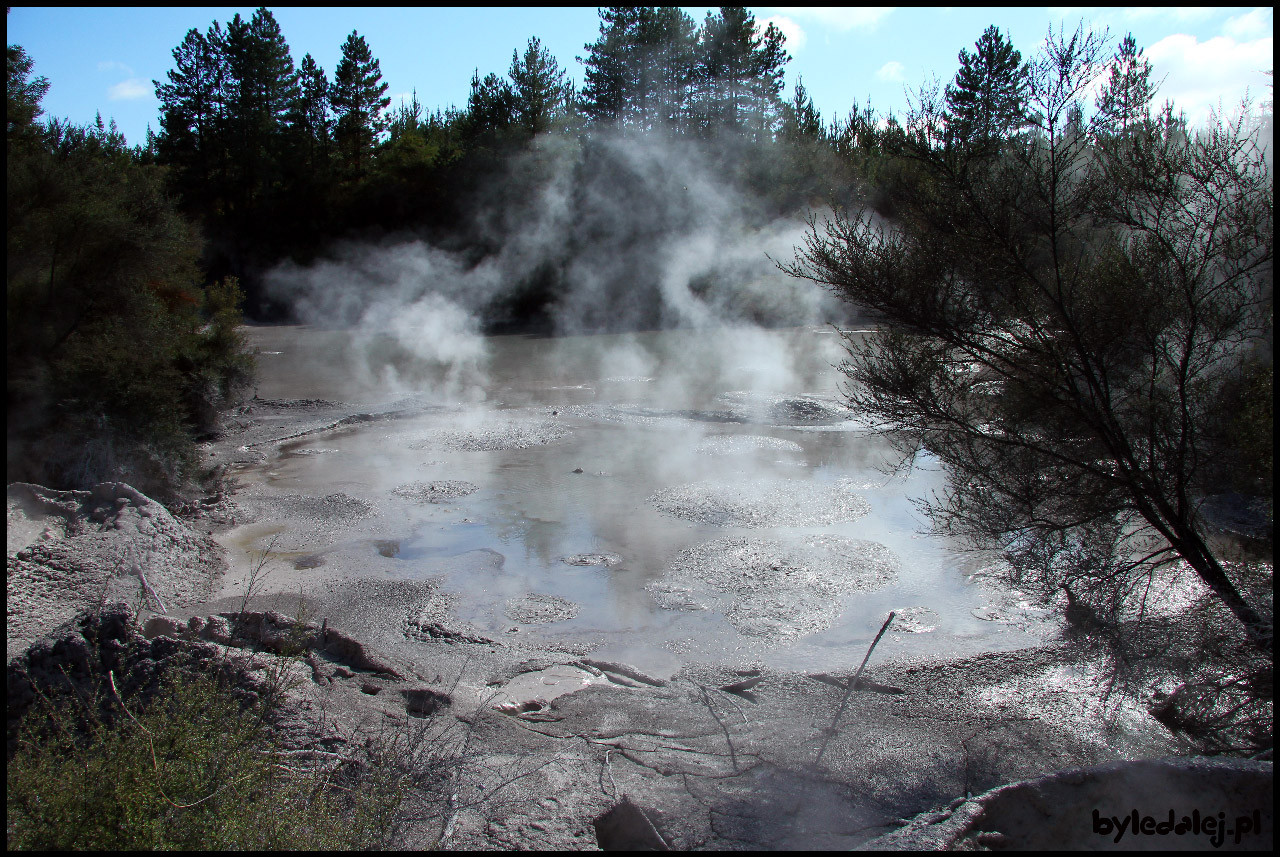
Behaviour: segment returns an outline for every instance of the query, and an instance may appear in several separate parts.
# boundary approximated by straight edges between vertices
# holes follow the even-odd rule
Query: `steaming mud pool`
[[[240,488],[235,498],[245,517],[220,538],[233,555],[222,595],[233,598],[249,570],[265,556],[269,590],[304,594],[362,579],[430,584],[449,624],[493,639],[535,638],[545,645],[620,653],[631,663],[656,667],[692,662],[831,671],[856,665],[890,609],[900,617],[877,649],[877,660],[906,655],[962,655],[1020,648],[1046,638],[1047,618],[1020,596],[985,584],[984,563],[931,535],[911,502],[943,487],[942,474],[925,463],[907,474],[890,475],[895,458],[885,442],[842,403],[839,338],[829,329],[686,331],[552,338],[488,337],[485,360],[463,366],[426,364],[347,332],[265,326],[247,331],[259,354],[259,396],[236,417],[245,428],[239,449],[222,454]]]

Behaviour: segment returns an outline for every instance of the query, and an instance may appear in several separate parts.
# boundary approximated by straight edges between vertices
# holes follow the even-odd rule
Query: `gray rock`
[[[429,716],[449,707],[452,703],[451,697],[446,693],[430,688],[411,688],[400,690],[405,702],[406,711],[410,714],[421,717]]]
[[[143,636],[150,639],[160,636],[167,636],[175,639],[186,637],[189,633],[188,625],[168,616],[154,616],[147,620],[142,629]]]

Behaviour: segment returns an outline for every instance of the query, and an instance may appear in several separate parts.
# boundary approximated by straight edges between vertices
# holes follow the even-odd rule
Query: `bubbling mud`
[[[452,451],[472,452],[517,450],[554,443],[568,436],[571,430],[552,419],[499,417],[489,417],[472,427],[462,428],[442,427],[426,433],[410,443],[408,448],[417,450],[437,448]]]
[[[730,527],[743,527],[820,526],[855,520],[868,514],[870,507],[866,500],[851,491],[845,480],[830,484],[790,479],[759,478],[724,482],[708,480],[659,491],[649,498],[653,505],[666,514],[692,522]]]
[[[471,494],[478,490],[478,486],[473,483],[459,480],[438,480],[429,482],[414,482],[399,486],[392,491],[395,496],[421,503],[437,503]]]
[[[696,452],[712,455],[742,455],[760,451],[803,452],[803,447],[796,442],[774,437],[751,435],[715,435],[706,438],[697,445]]]
[[[647,587],[661,608],[680,610],[718,609],[742,635],[784,640],[831,628],[844,610],[844,596],[878,590],[896,582],[900,565],[898,558],[881,543],[825,535],[790,537],[781,540],[726,536],[680,552],[665,577]]]
[[[574,618],[579,613],[580,604],[556,596],[534,593],[530,593],[510,600],[506,604],[505,615],[514,621],[531,624],[542,624],[562,621]]]

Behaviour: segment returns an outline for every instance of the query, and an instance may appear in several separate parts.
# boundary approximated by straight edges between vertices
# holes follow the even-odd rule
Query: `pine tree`
[[[798,78],[792,100],[783,106],[783,118],[781,132],[781,137],[788,142],[797,143],[822,140],[823,134],[823,127],[820,115],[802,82]]]
[[[199,212],[208,212],[222,207],[215,201],[220,197],[226,173],[227,85],[230,75],[226,58],[224,32],[216,21],[206,34],[190,29],[180,45],[172,51],[176,67],[167,73],[168,83],[153,82],[161,108],[158,148],[161,162],[174,166],[174,182],[187,208]]]
[[[640,50],[637,60],[640,66],[641,107],[642,121],[646,127],[660,126],[679,131],[688,130],[691,113],[693,88],[696,72],[697,48],[697,27],[692,18],[676,7],[659,7],[647,10],[641,19],[638,31]]]
[[[962,49],[959,55],[961,67],[952,85],[948,85],[945,92],[949,138],[957,142],[984,143],[998,139],[1019,126],[1025,118],[1028,89],[1028,69],[1022,64],[1021,56],[994,26],[989,26],[976,43],[974,54]]]
[[[10,44],[7,48],[7,143],[10,150],[17,146],[34,144],[39,139],[39,130],[36,121],[43,113],[40,102],[49,89],[49,81],[43,77],[30,78],[34,64],[23,48]]]
[[[278,136],[298,95],[298,80],[288,46],[271,12],[262,7],[255,12],[250,22],[246,22],[237,14],[227,29],[226,46],[227,62],[231,76],[233,98],[231,115],[244,145],[265,150],[268,142]]]
[[[319,167],[327,162],[332,141],[333,125],[330,103],[330,87],[322,67],[318,66],[313,57],[308,52],[299,66],[297,91],[287,119],[296,151],[301,153],[307,166],[311,168]]]
[[[263,225],[273,219],[265,208],[279,181],[281,165],[286,153],[285,129],[289,111],[297,99],[298,83],[289,48],[272,13],[260,7],[248,23],[237,14],[227,28],[225,52],[229,74],[228,91],[230,100],[228,116],[234,223],[230,225],[236,236],[258,232]]]
[[[382,81],[379,61],[374,58],[364,38],[354,30],[342,47],[342,57],[336,69],[331,101],[336,118],[335,137],[339,153],[346,168],[353,174],[359,174],[364,170],[373,151],[376,140],[386,129],[387,121],[384,111],[390,103],[390,98],[384,97],[389,85]]]
[[[514,119],[530,137],[546,132],[565,116],[572,105],[574,88],[552,54],[544,48],[537,37],[529,39],[523,58],[513,51],[512,62],[508,73],[511,83]]]
[[[592,120],[604,122],[624,121],[638,88],[638,70],[635,55],[639,38],[639,30],[644,7],[606,7],[599,11],[601,21],[600,34],[596,42],[586,45],[587,57],[578,59],[585,67],[585,83],[581,93],[583,112]]]
[[[1131,32],[1121,42],[1111,62],[1109,78],[1097,99],[1098,121],[1118,132],[1125,132],[1148,117],[1151,103],[1157,88],[1150,82],[1151,64],[1143,56]]]
[[[722,127],[743,131],[759,138],[772,129],[772,124],[781,109],[780,95],[783,84],[783,66],[791,60],[784,48],[785,36],[771,23],[762,34],[758,34],[754,16],[743,7],[722,7],[718,17],[708,13],[703,25],[699,46],[700,98],[704,131]]]
[[[473,74],[467,108],[465,125],[468,138],[477,143],[481,141],[492,143],[504,134],[515,121],[515,95],[509,81],[491,72],[481,79],[477,69]]]
[[[417,98],[415,89],[412,94],[410,102],[406,104],[402,99],[399,106],[392,111],[388,125],[389,143],[394,143],[404,138],[419,134],[422,127],[422,104]]]

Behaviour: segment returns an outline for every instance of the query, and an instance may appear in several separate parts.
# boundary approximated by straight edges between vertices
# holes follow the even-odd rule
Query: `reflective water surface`
[[[414,418],[366,424],[303,438],[240,478],[266,483],[273,491],[322,497],[340,491],[396,513],[400,530],[345,544],[404,577],[441,577],[455,599],[457,618],[492,635],[536,634],[601,640],[604,651],[657,665],[665,659],[751,660],[777,667],[827,669],[857,663],[890,609],[901,615],[876,656],[967,652],[1027,645],[1034,627],[1015,594],[994,592],[968,579],[984,562],[929,534],[911,501],[943,487],[943,474],[927,466],[892,476],[893,453],[843,406],[840,339],[831,329],[675,331],[559,338],[489,337],[482,362],[422,365],[371,338],[299,327],[248,328],[260,355],[260,397],[318,398],[371,407],[402,400],[422,409]],[[874,575],[849,572],[873,562]]]

